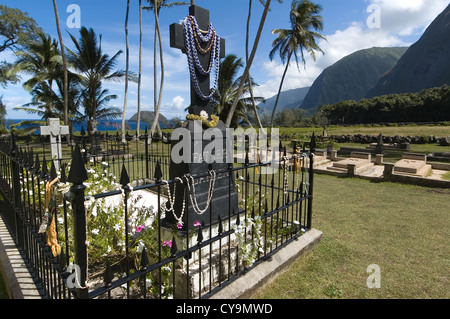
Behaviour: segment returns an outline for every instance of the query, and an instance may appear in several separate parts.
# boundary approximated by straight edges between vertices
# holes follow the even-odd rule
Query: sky
[[[320,33],[327,39],[317,41],[325,55],[317,54],[316,61],[306,55],[306,64],[297,68],[295,63],[291,63],[283,88],[285,90],[311,86],[322,71],[344,57],[359,50],[376,47],[410,46],[420,38],[427,27],[449,4],[448,0],[315,0],[314,3],[321,5],[324,28]],[[74,22],[79,21],[81,26],[94,29],[97,34],[102,36],[102,50],[112,56],[119,50],[123,51],[116,67],[125,71],[125,22],[126,0],[57,0],[64,45],[73,49],[69,34],[79,37],[79,28]],[[180,50],[170,47],[169,26],[184,19],[188,13],[188,5],[161,9],[160,24],[163,40],[165,81],[162,96],[161,113],[168,119],[177,116],[184,118],[190,97],[190,83],[188,66],[186,57]],[[250,72],[257,85],[254,95],[269,98],[276,94],[285,67],[277,55],[271,61],[269,55],[275,35],[271,31],[276,28],[289,28],[290,0],[279,1],[273,0]],[[195,0],[195,4],[209,10],[211,22],[218,35],[226,40],[226,54],[234,54],[245,61],[245,40],[249,1],[241,0]],[[154,31],[154,12],[143,11],[143,57],[141,99],[141,111],[154,111],[153,51]],[[52,0],[1,0],[2,4],[27,12],[44,31],[56,39],[58,38]],[[0,93],[7,108],[6,119],[30,119],[34,116],[13,109],[31,101],[31,95],[22,88],[21,84],[7,86],[5,90],[0,86]],[[131,0],[128,26],[130,49],[130,70],[138,74],[139,32],[139,9],[138,0]],[[261,3],[257,0],[253,0],[250,30],[250,51],[252,46],[263,10]],[[105,88],[119,97],[108,105],[124,108],[125,83],[104,83]],[[137,84],[129,82],[126,117],[128,119],[137,112]],[[5,60],[12,62],[16,59],[11,51],[0,53],[0,61]]]

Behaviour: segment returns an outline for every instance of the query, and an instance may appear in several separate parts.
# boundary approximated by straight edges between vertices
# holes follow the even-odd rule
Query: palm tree
[[[16,110],[22,110],[28,113],[38,115],[41,119],[46,119],[54,117],[63,119],[65,115],[65,109],[64,88],[65,84],[63,80],[62,70],[61,72],[61,76],[54,81],[54,84],[56,84],[57,90],[51,88],[46,82],[42,82],[36,85],[31,92],[32,98],[31,102],[25,104],[21,107],[13,108]],[[80,95],[79,80],[77,76],[69,72],[68,90],[67,94],[69,103],[67,104],[68,108],[68,118],[75,119],[80,101]],[[26,124],[25,120],[22,124]]]
[[[15,62],[13,73],[23,73],[31,77],[23,83],[24,89],[30,92],[38,85],[45,82],[51,90],[54,81],[58,76],[58,67],[60,64],[60,55],[57,46],[57,42],[50,37],[51,36],[39,32],[38,39],[27,44],[26,48],[15,53],[18,58]]]
[[[250,125],[250,122],[246,114],[248,109],[252,104],[252,98],[248,97],[243,97],[248,95],[250,88],[250,83],[247,79],[245,82],[243,93],[239,96],[237,95],[241,78],[237,76],[239,69],[243,67],[242,59],[232,54],[226,56],[220,66],[218,87],[213,98],[218,102],[214,104],[214,113],[217,114],[222,121],[226,120],[231,106],[236,99],[238,100],[237,107],[231,122],[230,127],[238,127],[241,122],[245,122]],[[264,99],[260,97],[252,97],[255,101],[259,102]],[[255,84],[252,80],[252,84],[255,85]]]
[[[81,95],[83,102],[82,102],[87,118],[89,135],[96,132],[98,116],[102,108],[106,108],[106,103],[111,100],[118,97],[114,95],[107,95],[108,90],[102,89],[102,81],[121,81],[126,77],[126,73],[121,70],[114,70],[118,58],[122,52],[121,50],[117,52],[111,57],[107,54],[102,52],[101,41],[101,35],[98,42],[94,29],[83,27],[80,30],[80,37],[78,41],[73,35],[70,35],[76,49],[75,51],[69,50],[68,60],[79,74],[83,88]],[[114,111],[110,118],[119,117],[120,115]],[[135,80],[133,79],[130,74],[130,79]]]
[[[128,88],[129,66],[129,46],[128,29],[129,7],[130,2],[131,1],[127,0],[127,5],[125,23],[126,46],[126,70],[125,83],[124,104],[122,117],[122,121],[121,125],[122,131],[121,138],[122,136],[122,143],[126,143],[125,129],[126,113],[127,104],[128,92]]]
[[[187,3],[178,1],[170,3],[167,3],[166,0],[147,0],[151,6],[143,8],[149,10],[153,10],[155,18],[155,27],[154,50],[154,111],[155,115],[150,131],[151,137],[154,133],[155,129],[158,129],[158,134],[161,135],[159,129],[159,116],[162,97],[162,93],[164,84],[164,67],[163,52],[161,35],[159,23],[159,14],[162,7],[170,7],[180,5],[186,5]],[[159,94],[158,96],[157,79],[157,72],[156,68],[157,62],[157,47],[159,43],[159,53],[161,66],[160,67],[161,77],[160,81]]]
[[[272,113],[270,126],[272,127],[275,113],[287,71],[289,67],[292,56],[294,56],[298,68],[300,58],[306,68],[305,56],[303,51],[309,52],[313,59],[316,60],[316,50],[324,53],[316,42],[316,38],[326,39],[325,37],[312,29],[321,31],[323,29],[322,16],[318,15],[322,9],[320,5],[315,4],[307,0],[293,0],[291,5],[290,16],[291,29],[274,29],[271,33],[279,35],[272,43],[273,47],[269,55],[272,61],[274,55],[278,52],[283,63],[287,63],[282,77],[274,107]]]
[[[78,110],[80,103],[80,84],[78,76],[68,71],[68,82],[63,81],[63,71],[59,67],[59,75],[52,83],[56,84],[56,88],[51,88],[47,82],[40,82],[31,91],[32,98],[30,102],[25,104],[21,107],[13,108],[16,110],[21,110],[34,115],[42,119],[43,120],[25,120],[14,125],[25,129],[25,131],[35,129],[40,125],[46,124],[44,120],[51,118],[57,118],[64,119],[67,109],[68,123],[69,127],[72,127],[73,121],[78,121]],[[67,100],[64,98],[65,92],[65,83],[68,83]],[[66,101],[68,102],[66,110]]]
[[[69,104],[68,97],[68,91],[69,89],[67,63],[66,58],[63,41],[60,27],[59,16],[57,5],[57,1],[53,0],[53,4],[54,8],[56,23],[60,46],[61,53],[63,65],[64,75],[64,109],[64,122],[67,126],[69,121],[68,114],[68,102]]]
[[[231,123],[240,98],[244,90],[244,86],[246,81],[248,81],[249,74],[250,68],[253,62],[258,46],[259,42],[265,22],[268,13],[270,8],[271,0],[266,0],[265,4],[262,0],[259,1],[264,5],[264,10],[261,17],[260,22],[254,42],[252,50],[249,57],[248,57],[244,72],[239,84],[238,91],[236,95],[236,99],[231,106],[228,114],[226,120],[225,125],[229,128]],[[281,3],[283,0],[276,0]]]
[[[24,82],[23,86],[32,96],[31,102],[25,104],[21,107],[14,108],[38,116],[43,120],[52,117],[56,117],[61,119],[71,125],[69,117],[73,119],[77,111],[79,103],[78,98],[80,89],[79,84],[79,78],[71,72],[67,71],[67,82],[65,79],[65,70],[62,64],[57,42],[44,33],[39,33],[38,40],[28,43],[25,49],[16,52],[18,58],[15,62],[13,69],[13,73],[23,73],[29,75],[29,79]],[[31,127],[44,123],[41,121],[27,121],[19,122],[20,127]]]
[[[88,127],[92,125],[92,121],[109,120],[113,120],[119,118],[123,111],[120,108],[108,106],[109,101],[119,98],[117,97],[119,96],[110,94],[108,89],[102,89],[101,86],[98,86],[93,94],[95,98],[95,102],[96,108],[94,109],[90,107],[90,100],[85,99],[82,101],[85,110],[84,114],[78,116],[78,120],[81,122],[88,123]],[[95,132],[92,130],[91,134]]]

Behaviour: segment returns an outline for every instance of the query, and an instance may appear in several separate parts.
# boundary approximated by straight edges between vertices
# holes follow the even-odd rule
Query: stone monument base
[[[229,276],[235,274],[237,267],[242,270],[243,264],[236,265],[236,257],[238,246],[235,233],[231,233],[212,243],[196,250],[192,252],[190,258],[181,258],[177,260],[177,264],[175,278],[174,298],[181,299],[186,299],[199,298],[199,294],[203,294],[211,289],[215,288]],[[171,228],[164,225],[164,221],[162,221],[161,232],[162,241],[171,241],[175,240],[178,251],[187,249],[187,243],[189,248],[196,248],[198,245],[198,228],[189,232],[189,235],[184,231],[175,231]],[[219,235],[219,226],[217,224],[210,227],[205,227],[202,231],[203,241],[213,238]],[[227,229],[232,228],[236,223],[236,216],[222,220],[222,225]],[[171,284],[173,283],[173,279],[171,275]]]

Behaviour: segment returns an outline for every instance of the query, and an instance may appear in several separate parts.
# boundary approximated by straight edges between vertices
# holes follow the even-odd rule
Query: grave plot
[[[374,166],[374,165],[371,161],[371,154],[367,153],[357,152],[352,152],[349,158],[344,159],[333,163],[332,166],[327,167],[328,170],[339,172],[346,173],[349,168],[349,165],[354,165],[355,169],[355,174],[358,174]]]
[[[316,150],[315,156],[314,159],[314,167],[315,167],[327,164],[331,162],[328,158],[327,155],[327,151],[323,150]]]
[[[402,155],[402,159],[395,163],[394,168],[394,173],[398,174],[414,176],[423,177],[427,176],[431,169],[431,165],[427,164],[427,156],[424,154],[407,153]]]

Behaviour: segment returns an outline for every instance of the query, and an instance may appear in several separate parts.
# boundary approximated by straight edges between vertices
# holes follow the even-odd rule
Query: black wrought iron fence
[[[291,154],[280,148],[278,162],[257,160],[253,163],[248,160],[248,152],[244,163],[227,165],[218,171],[211,167],[205,172],[193,175],[187,174],[170,179],[170,144],[159,141],[149,144],[146,139],[133,139],[122,145],[117,137],[104,136],[96,153],[84,137],[75,141],[69,141],[58,166],[46,153],[40,155],[29,145],[18,146],[12,137],[1,141],[0,154],[0,166],[1,214],[25,259],[44,297],[56,299],[67,298],[207,298],[250,269],[260,263],[310,229],[312,218],[314,136],[309,150],[295,148]],[[203,185],[207,195],[198,194]],[[182,196],[175,196],[177,190],[182,190]],[[223,197],[217,196],[220,186]]]

